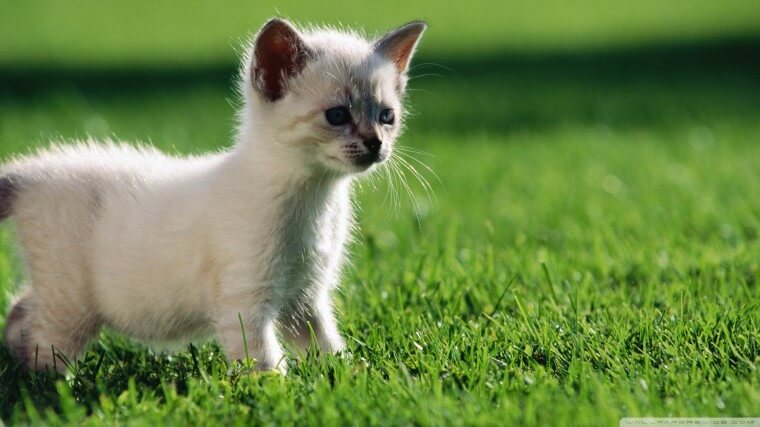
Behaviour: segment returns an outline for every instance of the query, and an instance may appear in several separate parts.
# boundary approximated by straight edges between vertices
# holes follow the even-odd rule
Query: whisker
[[[386,212],[389,212],[394,209],[394,202],[393,185],[391,181],[391,177],[390,172],[387,167],[383,167],[382,170],[384,177],[385,196],[383,202],[382,206],[387,207]],[[388,218],[387,214],[385,220],[386,222]]]
[[[457,71],[453,69],[437,63],[427,62],[429,63],[422,63],[416,64],[410,67],[410,70],[426,66],[435,66],[444,69],[448,71],[454,72]]]
[[[408,153],[401,153],[408,157],[408,159],[414,161],[430,173],[437,181],[441,187],[445,190],[445,186],[437,173],[431,168],[428,165],[412,156]]]
[[[430,73],[426,73],[428,74],[423,74],[411,76],[407,79],[410,81],[411,81],[418,78],[425,77],[446,77],[440,74]]]
[[[322,183],[325,175],[323,174],[320,178],[317,185],[316,190],[313,197],[314,199],[314,206],[318,202],[319,192],[321,188]]]
[[[416,170],[417,169],[405,159],[401,156],[398,156],[399,160],[416,178],[423,188],[430,203],[437,202],[437,198],[434,191],[432,187],[425,177]]]
[[[384,168],[383,167],[386,177],[386,190],[390,196],[390,206],[383,221],[384,224],[388,222],[391,218],[391,216],[397,212],[398,208],[397,196],[394,179],[392,172],[392,163],[388,162]]]
[[[400,180],[408,195],[410,201],[415,212],[415,218],[419,229],[422,229],[420,218],[420,214],[422,211],[421,207],[414,194],[406,179],[406,175],[400,168],[396,171],[399,175]],[[397,158],[403,162],[400,164],[404,164],[402,159],[399,157]]]
[[[418,92],[428,94],[432,94],[432,93],[428,91],[423,89],[412,88],[408,88],[405,90],[409,91]]]
[[[395,149],[405,153],[410,153],[417,154],[433,158],[437,158],[434,154],[430,153],[411,147],[399,145],[395,147]]]
[[[401,200],[396,180],[398,177],[397,171],[398,169],[398,165],[396,159],[391,159],[394,160],[389,163],[391,174],[391,181],[393,185],[394,192],[395,198],[394,214],[397,218],[401,208]]]
[[[418,175],[422,176],[422,174],[408,161],[413,161],[418,164],[424,167],[426,171],[432,174],[437,176],[433,170],[426,164],[418,159],[414,157],[414,154],[423,154],[428,156],[433,157],[433,155],[425,153],[417,153],[410,151],[400,150],[398,153],[401,161],[402,161],[414,172]]]

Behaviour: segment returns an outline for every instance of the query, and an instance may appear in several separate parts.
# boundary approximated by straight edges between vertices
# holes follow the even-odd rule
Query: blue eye
[[[333,126],[339,126],[347,124],[351,121],[351,116],[350,112],[347,107],[342,106],[338,107],[334,107],[326,110],[325,113],[326,120]]]
[[[380,114],[379,118],[379,122],[383,124],[393,124],[395,119],[394,112],[392,109],[384,109]]]

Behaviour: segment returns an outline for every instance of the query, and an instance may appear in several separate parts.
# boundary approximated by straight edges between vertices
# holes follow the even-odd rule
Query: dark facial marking
[[[0,176],[0,221],[12,214],[12,206],[17,194],[18,188],[16,180],[10,175]]]
[[[354,158],[356,163],[363,166],[367,166],[380,161],[383,160],[381,153],[381,147],[382,143],[377,137],[366,140],[364,140],[363,143],[367,151],[361,153]]]
[[[369,152],[377,156],[380,151],[382,144],[381,140],[375,136],[367,139],[363,140],[363,143]]]
[[[356,136],[361,140],[361,144],[365,149],[361,149],[355,144],[351,144],[351,150],[345,150],[352,158],[356,164],[363,166],[367,166],[379,161],[383,160],[381,154],[382,140],[375,134],[364,134],[358,133]]]

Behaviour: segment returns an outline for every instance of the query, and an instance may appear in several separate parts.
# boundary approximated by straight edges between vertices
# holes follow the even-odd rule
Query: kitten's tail
[[[13,204],[16,198],[19,188],[17,180],[11,175],[0,175],[0,221],[11,215],[13,210]]]

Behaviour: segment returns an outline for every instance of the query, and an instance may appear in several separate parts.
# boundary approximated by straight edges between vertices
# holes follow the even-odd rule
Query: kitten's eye
[[[326,120],[333,126],[339,126],[347,124],[351,121],[351,116],[350,112],[347,107],[340,106],[342,107],[334,107],[326,110],[325,113]]]
[[[380,114],[379,119],[380,123],[385,124],[393,124],[395,119],[394,112],[392,109],[384,109]]]

